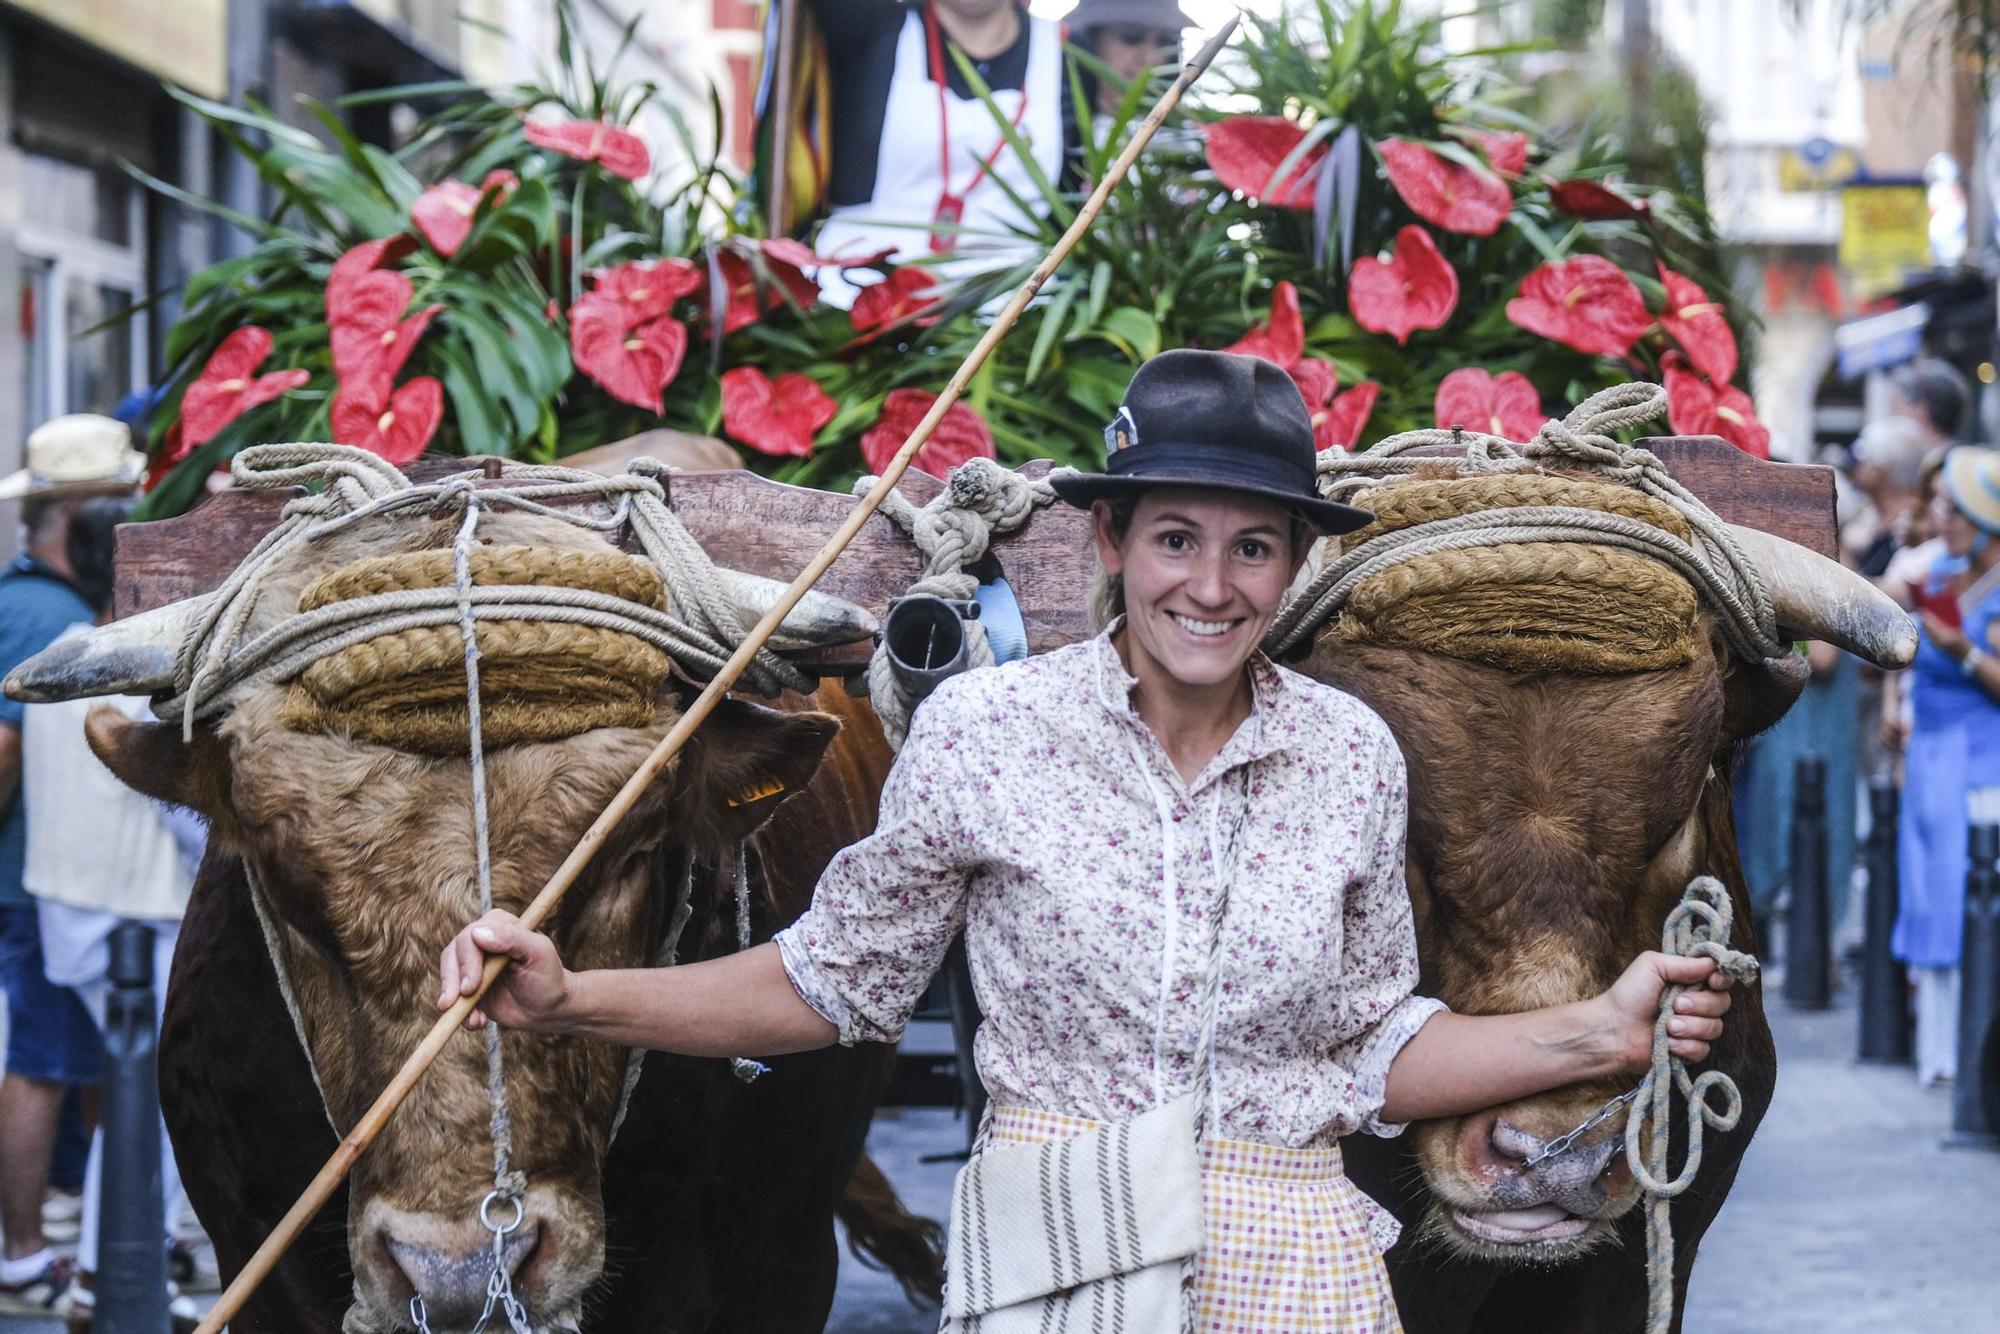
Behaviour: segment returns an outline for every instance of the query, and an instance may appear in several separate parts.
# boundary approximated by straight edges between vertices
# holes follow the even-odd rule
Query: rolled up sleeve
[[[1333,1059],[1349,1073],[1362,1131],[1379,1136],[1400,1135],[1405,1125],[1380,1120],[1389,1069],[1398,1053],[1433,1015],[1447,1008],[1440,1000],[1413,995],[1418,976],[1417,947],[1405,880],[1405,853],[1408,798],[1407,778],[1403,758],[1385,727],[1375,773],[1378,820],[1366,869],[1349,888],[1342,907],[1341,997]]]
[[[979,790],[968,781],[964,750],[972,733],[955,718],[950,681],[919,708],[904,746],[884,785],[876,832],[838,854],[823,873],[806,914],[776,936],[785,970],[800,998],[839,1030],[839,1042],[896,1041],[964,921],[967,879],[979,860],[974,839],[979,822]]]

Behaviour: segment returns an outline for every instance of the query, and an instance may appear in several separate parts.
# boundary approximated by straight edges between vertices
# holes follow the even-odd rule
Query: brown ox
[[[1734,946],[1755,947],[1730,810],[1729,765],[1736,744],[1782,717],[1804,682],[1803,665],[1790,658],[1752,666],[1732,657],[1703,612],[1706,649],[1681,668],[1619,675],[1514,672],[1416,649],[1322,639],[1304,670],[1365,700],[1391,725],[1407,759],[1411,792],[1407,873],[1423,968],[1419,989],[1466,1013],[1504,1013],[1587,998],[1604,990],[1639,951],[1659,948],[1662,923],[1692,877],[1709,873],[1726,884],[1736,905]],[[1468,1116],[1419,1124],[1395,1141],[1356,1136],[1343,1142],[1351,1176],[1403,1220],[1406,1239],[1387,1256],[1400,1312],[1410,1334],[1620,1334],[1646,1327],[1646,1252],[1638,1189],[1625,1163],[1622,1116],[1529,1172],[1523,1161],[1630,1085],[1606,1082],[1572,1086]],[[1673,1207],[1677,1309],[1703,1232],[1716,1214],[1775,1085],[1776,1057],[1758,986],[1742,989],[1710,1061],[1733,1076],[1744,1096],[1743,1120],[1731,1134],[1710,1134],[1700,1175]],[[1787,632],[1832,640],[1894,665],[1908,656],[1908,622],[1839,566],[1766,539],[1758,547],[1783,568],[1767,568]]]
[[[240,1266],[434,1020],[435,958],[452,933],[478,913],[467,762],[286,729],[279,719],[284,686],[247,689],[221,723],[183,746],[177,725],[133,723],[110,709],[91,715],[92,748],[131,786],[208,815],[214,835],[182,935],[162,1038],[162,1098],[190,1194],[229,1274]],[[625,1106],[626,1051],[578,1041],[509,1033],[503,1039],[516,1168],[527,1173],[524,1222],[507,1240],[504,1259],[538,1329],[805,1331],[823,1326],[836,1268],[832,1223],[888,1069],[886,1048],[839,1049],[782,1059],[754,1085],[736,1081],[726,1063],[650,1056]],[[760,938],[797,914],[827,859],[869,830],[889,754],[870,718],[855,729],[793,697],[776,709],[726,703],[596,855],[549,927],[573,967],[645,967],[661,953],[685,857],[695,859],[693,911],[678,952],[687,959],[735,949],[728,859],[747,838]],[[468,1329],[484,1304],[492,1241],[476,1217],[494,1173],[483,1042],[463,1035],[451,1044],[356,1168],[349,1184],[232,1327],[244,1331],[409,1331],[411,1298],[422,1295],[433,1330]],[[519,911],[678,714],[669,689],[653,725],[499,748],[488,755],[495,902]],[[359,530],[304,548],[268,586],[251,631],[284,615],[308,581],[380,546],[381,533]],[[919,1285],[936,1279],[925,1230],[896,1207],[848,1218]],[[488,540],[586,547],[602,540],[556,521],[501,512],[481,528]],[[450,540],[443,523],[413,544]],[[759,830],[782,803],[781,828]],[[252,899],[268,906],[268,940]]]

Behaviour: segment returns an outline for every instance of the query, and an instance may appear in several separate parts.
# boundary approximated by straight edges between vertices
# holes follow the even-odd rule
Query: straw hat
[[[31,432],[26,443],[26,467],[0,479],[0,500],[35,498],[52,495],[123,490],[136,486],[145,472],[146,456],[132,448],[131,429],[119,420],[93,414],[71,414],[53,419]]]
[[[1945,489],[1955,507],[1983,531],[2000,535],[2000,451],[1959,445],[1946,454],[1943,469]]]

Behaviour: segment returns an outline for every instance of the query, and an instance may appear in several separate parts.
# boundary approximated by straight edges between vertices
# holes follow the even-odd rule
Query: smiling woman
[[[1519,1014],[1464,1016],[1413,993],[1419,973],[1405,865],[1408,771],[1387,723],[1359,699],[1273,664],[1258,648],[1315,534],[1353,532],[1372,517],[1316,493],[1312,423],[1291,376],[1263,358],[1174,350],[1141,366],[1110,429],[1107,472],[1050,479],[1062,499],[1091,508],[1111,619],[1098,638],[947,681],[924,701],[884,790],[876,831],[829,864],[807,913],[767,946],[670,970],[568,972],[550,942],[495,913],[460,936],[442,958],[441,1009],[476,988],[487,951],[513,960],[480,1008],[499,1023],[710,1056],[762,1055],[827,1044],[894,1040],[961,927],[984,1020],[974,1048],[994,1111],[954,1199],[945,1329],[1032,1330],[1071,1306],[1090,1306],[1095,1327],[1135,1334],[1374,1334],[1400,1328],[1381,1257],[1397,1226],[1345,1176],[1339,1137],[1398,1134],[1409,1119],[1468,1114],[1556,1086],[1635,1073],[1645,1065],[1664,985],[1710,983],[1677,999],[1670,1049],[1689,1061],[1705,1057],[1730,1001],[1710,961],[1644,954],[1601,996]],[[1550,1238],[1573,1226],[1560,1210],[1520,1207],[1476,1220],[1502,1235]]]

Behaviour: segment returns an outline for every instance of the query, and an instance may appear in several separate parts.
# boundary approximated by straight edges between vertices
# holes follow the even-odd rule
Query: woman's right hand
[[[523,928],[514,915],[496,908],[459,933],[445,949],[440,958],[441,989],[437,1005],[443,1012],[478,988],[488,955],[505,956],[510,962],[464,1023],[468,1030],[482,1029],[489,1017],[504,1027],[543,1032],[553,1028],[570,994],[570,976],[549,938]]]

